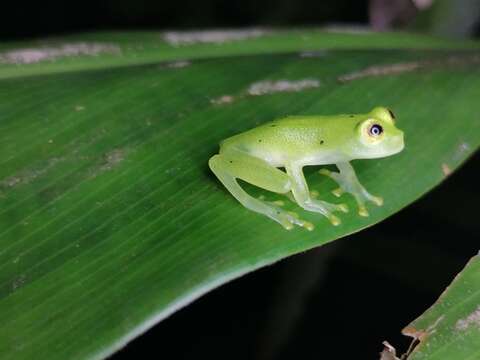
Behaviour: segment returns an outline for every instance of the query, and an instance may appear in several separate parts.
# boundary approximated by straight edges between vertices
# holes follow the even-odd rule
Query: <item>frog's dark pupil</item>
[[[370,134],[374,136],[378,136],[379,135],[383,132],[383,128],[379,125],[375,124],[370,129]]]
[[[395,120],[395,116],[393,112],[389,109],[388,108],[389,115],[390,113],[391,118]]]

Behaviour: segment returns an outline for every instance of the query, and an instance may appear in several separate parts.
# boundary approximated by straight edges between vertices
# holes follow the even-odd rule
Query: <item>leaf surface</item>
[[[295,32],[215,43],[169,44],[151,34],[93,34],[53,40],[47,44],[8,44],[0,53],[0,238],[0,351],[1,359],[92,359],[104,358],[170,314],[223,283],[285,257],[326,243],[377,223],[415,201],[449,175],[479,147],[480,127],[477,105],[480,94],[479,53],[471,43],[454,43],[402,34],[336,34],[317,32]],[[267,218],[247,210],[229,195],[208,169],[207,160],[218,151],[218,143],[225,138],[275,118],[291,114],[365,113],[378,104],[393,109],[406,136],[406,149],[399,155],[379,160],[353,161],[359,177],[368,190],[385,198],[384,207],[369,207],[371,217],[361,218],[353,211],[342,217],[342,225],[334,228],[321,215],[303,212],[292,204],[286,205],[317,226],[312,233],[299,228],[289,232]],[[270,92],[257,96],[249,94],[252,85],[267,81],[317,84],[294,91]],[[339,202],[329,193],[336,185],[311,168],[306,171],[308,184],[326,201]],[[248,187],[250,193],[278,201],[279,196]],[[343,195],[351,209],[356,209],[352,198]],[[16,60],[12,62],[12,51],[18,51]],[[421,46],[430,50],[410,50]]]

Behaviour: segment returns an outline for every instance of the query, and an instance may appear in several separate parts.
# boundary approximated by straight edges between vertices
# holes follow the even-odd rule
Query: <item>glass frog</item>
[[[286,195],[305,210],[319,213],[328,218],[333,225],[340,225],[340,219],[332,213],[339,211],[348,212],[346,204],[333,204],[315,198],[309,190],[303,172],[303,166],[335,164],[339,171],[333,172],[326,169],[319,170],[321,174],[328,176],[338,183],[339,188],[332,192],[338,197],[345,193],[351,193],[357,202],[359,216],[369,216],[365,203],[372,202],[380,207],[383,203],[382,198],[370,194],[360,183],[350,161],[356,159],[371,159],[390,156],[399,152],[404,148],[404,133],[396,127],[394,113],[385,107],[377,107],[365,114],[345,114],[329,116],[290,116],[271,121],[255,128],[226,139],[220,143],[220,152],[209,159],[209,167],[222,183],[236,199],[248,209],[265,215],[279,223],[288,230],[297,225],[313,231],[313,224],[299,218],[295,213],[281,209],[282,201],[268,202],[260,198],[254,198],[244,191],[237,181],[239,179],[272,192]]]

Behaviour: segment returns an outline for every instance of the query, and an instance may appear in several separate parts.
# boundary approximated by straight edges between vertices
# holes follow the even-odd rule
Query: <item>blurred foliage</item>
[[[417,17],[413,20],[412,28],[418,31],[427,32],[439,36],[461,38],[466,38],[479,35],[480,25],[480,1],[476,0],[434,0],[432,6],[419,13]]]

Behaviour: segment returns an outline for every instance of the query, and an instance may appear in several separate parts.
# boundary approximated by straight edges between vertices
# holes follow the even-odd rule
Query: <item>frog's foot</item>
[[[330,222],[335,226],[340,225],[341,221],[338,217],[333,214],[333,212],[341,212],[346,213],[348,212],[348,208],[346,204],[334,204],[319,200],[313,199],[309,199],[304,203],[300,205],[306,210],[320,213],[326,217],[327,217]]]
[[[272,208],[272,212],[268,216],[282,225],[285,229],[290,230],[296,225],[305,228],[310,231],[314,230],[314,225],[307,221],[300,219],[296,213],[288,211],[286,211],[280,208],[285,205],[284,201],[280,200],[273,201],[269,201],[265,200],[265,196],[261,195],[257,199],[262,202],[269,205],[270,208]]]
[[[353,195],[357,203],[358,207],[358,214],[365,217],[369,216],[368,210],[365,205],[366,202],[372,202],[378,206],[383,205],[383,200],[381,197],[375,196],[369,193],[358,181],[355,177],[350,177],[342,176],[342,173],[334,172],[327,169],[322,169],[318,172],[321,174],[329,177],[339,184],[340,187],[332,191],[333,195],[337,197],[341,196],[345,193],[349,193]]]
[[[299,219],[299,217],[296,213],[288,211],[283,210],[281,207],[285,205],[284,201],[280,200],[273,201],[269,201],[265,200],[265,196],[260,195],[257,199],[263,203],[268,205],[271,210],[268,216],[272,219],[281,224],[285,229],[289,230],[293,229],[294,225],[300,226],[305,228],[310,231],[314,229],[314,226],[310,222]]]
[[[365,202],[368,201],[372,202],[378,206],[382,206],[383,204],[383,198],[379,197],[369,194],[366,190],[362,189],[365,190],[359,193],[353,193],[353,195],[358,205],[358,213],[359,215],[364,217],[368,217],[369,215],[368,211],[365,205]]]
[[[275,214],[271,218],[281,224],[285,229],[290,230],[296,225],[304,228],[310,231],[314,230],[314,225],[307,221],[300,219],[296,213],[292,212],[288,212],[277,208]]]

